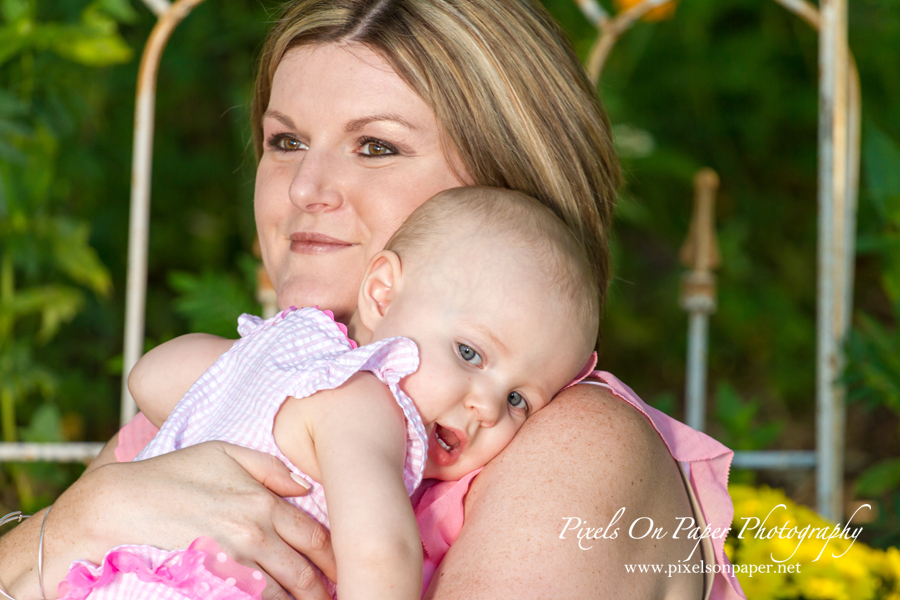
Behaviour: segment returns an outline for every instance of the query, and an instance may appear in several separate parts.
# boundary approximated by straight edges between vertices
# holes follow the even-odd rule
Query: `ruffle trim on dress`
[[[336,321],[334,314],[332,311],[326,309],[321,311],[326,315],[332,319],[332,320],[337,326],[350,344],[352,349],[356,349],[358,345],[353,339],[349,338],[349,335],[347,326],[340,322]]]
[[[264,325],[267,321],[258,316],[245,313],[240,315],[238,318],[238,324],[237,331],[241,337],[246,337]],[[282,318],[282,315],[279,315],[275,318]]]
[[[416,371],[419,366],[418,348],[412,340],[402,337],[391,337],[374,342],[320,362],[319,381],[327,382],[327,387],[317,385],[315,390],[338,388],[354,374],[361,371],[369,371],[391,390],[406,419],[407,427],[408,455],[415,455],[417,459],[405,461],[404,471],[408,476],[406,480],[408,493],[412,493],[421,482],[427,457],[427,434],[421,417],[412,400],[404,393],[399,384],[402,379]],[[312,371],[307,371],[307,377],[312,376]]]
[[[315,328],[324,333],[337,344],[314,356],[296,353],[288,353],[273,363],[276,368],[296,375],[285,380],[285,385],[278,388],[279,395],[303,398],[320,391],[338,388],[359,371],[368,371],[389,388],[405,416],[407,427],[407,460],[404,467],[404,477],[408,493],[412,493],[421,481],[427,456],[427,433],[414,402],[401,390],[400,381],[417,370],[419,366],[418,348],[412,340],[402,337],[394,337],[378,340],[360,347],[346,336],[346,327],[334,320],[333,313],[313,307],[298,309],[292,307],[265,321],[252,315],[241,315],[239,328],[242,336],[253,334],[263,328],[278,324],[293,329],[298,337]],[[292,463],[275,447],[275,456],[287,464]]]
[[[203,537],[196,539],[186,550],[165,551],[145,546],[119,546],[109,551],[99,566],[85,561],[75,561],[64,579],[59,585],[60,600],[84,600],[94,592],[117,586],[130,587],[122,581],[124,576],[132,575],[145,584],[157,584],[171,589],[183,597],[213,600],[259,600],[266,583],[261,572],[239,564],[222,552],[212,538]]]
[[[259,328],[284,319],[287,315],[300,309],[295,306],[291,306],[270,319],[263,319],[260,317],[246,313],[239,316],[238,321],[238,332],[241,337],[245,337],[255,331]],[[358,348],[358,344],[354,340],[350,338],[347,326],[335,319],[334,314],[331,310],[323,310],[317,306],[312,307],[330,318],[332,322],[336,325],[352,349]]]

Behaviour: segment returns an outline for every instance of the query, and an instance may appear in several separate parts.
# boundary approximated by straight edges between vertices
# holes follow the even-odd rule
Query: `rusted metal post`
[[[776,3],[780,4],[784,7],[809,23],[814,29],[818,30],[820,26],[820,17],[818,9],[806,0],[775,0]]]
[[[820,212],[819,233],[819,287],[817,367],[817,507],[820,513],[837,522],[842,516],[843,459],[845,423],[844,388],[836,383],[844,364],[840,347],[849,329],[852,311],[856,226],[861,140],[861,95],[858,71],[847,41],[847,1],[822,0],[820,11],[806,0],[775,0],[804,19],[820,32],[819,199]],[[832,287],[831,306],[824,306],[822,287]],[[833,228],[829,229],[821,210],[828,205],[834,207],[830,212]],[[834,237],[832,251],[828,252],[825,236]]]
[[[848,201],[849,83],[849,60],[847,46],[847,0],[821,0],[820,8],[819,63],[820,78],[819,85],[818,277],[817,338],[817,503],[819,512],[830,521],[839,521],[842,515],[843,460],[845,414],[843,387],[837,382],[843,366],[841,344],[848,325],[851,269],[852,260],[847,257],[853,254],[853,238],[847,213],[855,212]]]
[[[705,426],[706,402],[708,319],[716,308],[716,284],[713,270],[721,263],[715,231],[715,199],[720,177],[712,169],[706,168],[699,171],[694,177],[694,197],[693,210],[688,236],[680,252],[681,263],[691,269],[682,277],[681,306],[689,315],[688,348],[685,393],[686,421],[688,425],[701,432]]]
[[[149,222],[151,173],[156,83],[160,58],[172,31],[202,0],[178,0],[173,6],[162,0],[145,1],[154,11],[164,9],[150,35],[142,56],[138,78],[133,151],[127,279],[126,286],[126,316],[124,346],[124,356],[120,418],[123,425],[136,414],[136,407],[127,387],[127,377],[143,352]]]

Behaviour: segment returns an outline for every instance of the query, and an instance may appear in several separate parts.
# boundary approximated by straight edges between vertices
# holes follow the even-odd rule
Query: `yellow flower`
[[[842,532],[808,508],[793,503],[779,490],[737,485],[730,488],[735,508],[732,533],[725,543],[733,563],[738,566],[745,565],[769,566],[769,572],[753,575],[738,573],[738,577],[748,598],[755,600],[775,599],[834,600],[900,600],[900,550],[893,548],[884,551],[871,548],[860,542],[830,535]],[[798,535],[808,526],[805,539],[801,542]],[[799,564],[799,572],[786,568]],[[760,535],[759,526],[768,530]],[[770,536],[775,527],[780,530]],[[740,535],[746,523],[748,528]]]
[[[849,600],[849,597],[839,584],[832,580],[822,577],[817,577],[809,580],[806,584],[804,591],[804,595],[811,600]]]

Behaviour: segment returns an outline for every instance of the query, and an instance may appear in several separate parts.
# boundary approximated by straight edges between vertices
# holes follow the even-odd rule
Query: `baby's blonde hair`
[[[428,256],[439,241],[460,233],[485,239],[502,239],[507,247],[521,254],[521,262],[533,268],[545,280],[547,294],[558,296],[561,313],[572,315],[578,324],[579,330],[590,347],[595,346],[599,315],[599,294],[597,280],[585,250],[568,227],[547,207],[526,194],[506,189],[474,186],[449,189],[434,196],[414,211],[387,243],[386,248],[397,254],[405,268],[419,266],[418,261]]]

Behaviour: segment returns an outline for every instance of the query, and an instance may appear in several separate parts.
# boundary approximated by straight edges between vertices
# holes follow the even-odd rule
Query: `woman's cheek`
[[[371,177],[359,182],[359,193],[354,196],[361,200],[354,203],[355,210],[371,236],[372,254],[382,250],[387,242],[414,210],[443,188],[432,186],[423,186],[419,180],[420,173],[404,172],[405,177],[399,177],[397,173],[383,177]],[[373,195],[372,190],[378,190],[377,195]]]

